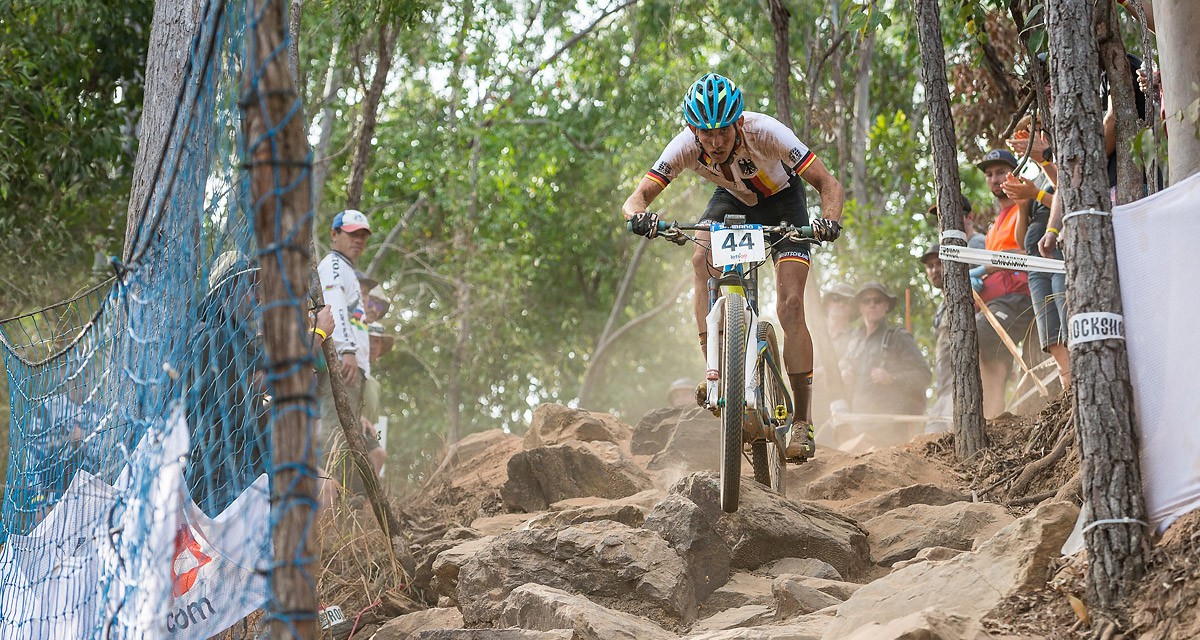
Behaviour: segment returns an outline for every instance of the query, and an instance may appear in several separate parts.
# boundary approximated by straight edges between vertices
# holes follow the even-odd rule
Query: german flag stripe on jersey
[[[779,191],[781,187],[776,185],[764,172],[760,171],[747,180],[751,187],[755,191],[761,196],[768,197],[773,195]]]
[[[806,258],[799,256],[791,255],[780,257],[777,263],[780,263],[792,261],[801,263],[807,266],[810,266],[810,260]]]
[[[794,175],[800,176],[816,158],[815,154],[810,150],[793,168]]]
[[[652,169],[647,172],[646,176],[652,180],[658,183],[665,188],[670,183],[670,179]]]

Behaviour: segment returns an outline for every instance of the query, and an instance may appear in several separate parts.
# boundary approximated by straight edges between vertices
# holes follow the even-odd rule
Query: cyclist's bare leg
[[[804,309],[804,294],[809,268],[808,263],[798,260],[785,258],[776,265],[776,273],[779,320],[785,336],[783,358],[795,403],[796,416],[792,439],[789,444],[787,454],[789,458],[811,458],[815,450],[811,417],[811,400],[813,357],[812,339],[806,324]]]

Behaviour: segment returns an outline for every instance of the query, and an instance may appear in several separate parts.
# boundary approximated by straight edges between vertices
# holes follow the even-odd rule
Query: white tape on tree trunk
[[[1070,317],[1068,329],[1068,347],[1073,347],[1078,344],[1109,339],[1124,339],[1124,320],[1122,315],[1108,312],[1090,312],[1074,314]]]
[[[1023,254],[1010,253],[942,244],[939,249],[939,259],[978,265],[989,265],[1011,270],[1044,272],[1053,273],[1065,273],[1064,261]]]

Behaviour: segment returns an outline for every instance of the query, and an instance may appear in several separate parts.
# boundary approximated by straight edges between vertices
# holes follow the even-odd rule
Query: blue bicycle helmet
[[[733,82],[722,76],[714,73],[708,73],[695,82],[686,93],[682,105],[685,119],[687,123],[699,129],[710,130],[728,126],[736,122],[743,113],[743,103],[742,92]]]

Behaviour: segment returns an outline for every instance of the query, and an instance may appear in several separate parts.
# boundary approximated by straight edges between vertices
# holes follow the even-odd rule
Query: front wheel
[[[742,454],[743,428],[745,417],[745,362],[746,354],[745,299],[739,294],[728,294],[725,299],[722,371],[721,371],[723,407],[722,418],[720,493],[721,509],[728,513],[736,512],[738,507]]]

